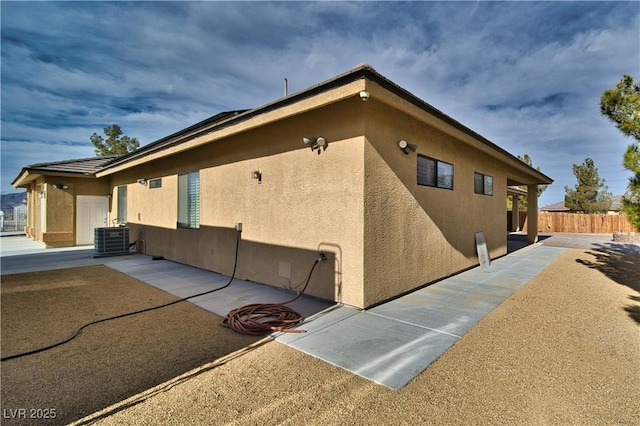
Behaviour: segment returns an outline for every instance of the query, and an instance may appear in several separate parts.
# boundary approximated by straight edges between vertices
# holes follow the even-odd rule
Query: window
[[[476,172],[474,174],[474,192],[477,194],[489,195],[493,196],[493,177]]]
[[[453,165],[445,162],[421,155],[418,155],[417,170],[417,183],[420,185],[429,186],[447,189],[453,189]]]
[[[200,222],[200,185],[199,172],[192,172],[190,173],[178,176],[178,219],[177,226],[180,228],[199,228]]]
[[[119,186],[117,189],[117,217],[115,221],[118,225],[122,224],[126,224],[127,220],[127,186]]]
[[[161,188],[162,186],[162,179],[153,179],[149,181],[149,187],[150,189],[157,188]]]

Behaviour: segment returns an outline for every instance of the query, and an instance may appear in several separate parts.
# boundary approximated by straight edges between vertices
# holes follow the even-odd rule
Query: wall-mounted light
[[[56,189],[61,189],[65,190],[69,188],[68,185],[64,184],[52,184],[52,187]]]
[[[361,91],[360,90],[359,95],[362,100],[363,101],[367,101],[369,99],[370,95],[368,91]]]
[[[403,139],[398,142],[398,144],[401,150],[407,155],[409,154],[409,150],[416,152],[417,148],[417,145],[408,143],[407,141]]]
[[[318,149],[320,153],[320,149],[325,150],[326,150],[327,143],[325,138],[321,137],[303,137],[303,142],[306,146],[310,146],[312,150],[312,151]]]
[[[251,174],[251,178],[254,179],[258,180],[259,185],[260,184],[262,180],[262,172],[259,170],[254,170]]]
[[[137,183],[138,183],[145,186],[147,185],[147,180],[143,178],[139,179],[137,179]]]

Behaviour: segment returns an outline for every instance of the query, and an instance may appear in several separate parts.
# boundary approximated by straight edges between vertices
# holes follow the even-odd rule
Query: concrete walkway
[[[300,326],[306,333],[274,333],[271,337],[282,343],[392,389],[400,389],[425,369],[477,323],[566,250],[564,248],[545,246],[539,243],[519,250],[509,255],[493,261],[489,267],[472,269],[366,311],[307,297],[298,300],[290,306],[307,318]],[[22,250],[9,250],[14,237],[4,237],[2,243],[2,274],[98,264],[104,264],[181,298],[223,286],[230,280],[226,276],[165,260],[155,261],[149,256],[137,254],[107,258],[92,258],[93,250],[82,249],[59,251],[36,248],[33,254],[24,255]],[[222,317],[230,310],[251,303],[276,303],[291,299],[292,294],[284,290],[247,281],[235,280],[228,288],[189,301]],[[21,255],[7,255],[20,251]]]
[[[276,340],[375,382],[393,389],[400,389],[430,365],[477,323],[566,250],[562,248],[534,245],[497,260],[485,269],[475,268],[366,311],[360,311],[344,306],[333,307],[309,319],[301,325],[308,333],[276,336]]]

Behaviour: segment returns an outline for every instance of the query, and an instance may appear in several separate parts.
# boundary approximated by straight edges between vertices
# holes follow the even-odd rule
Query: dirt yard
[[[43,417],[54,417],[49,424],[66,424],[228,354],[254,343],[257,339],[236,334],[220,325],[220,318],[192,304],[182,302],[166,308],[91,326],[81,331],[77,338],[66,344],[41,353],[2,362],[1,379],[2,424],[48,424]],[[67,338],[80,324],[173,301],[177,298],[105,266],[92,266],[79,268],[2,276],[1,305],[2,314],[1,341],[2,357],[48,345]]]
[[[573,425],[616,424],[639,425],[640,417],[640,251],[621,251],[570,249],[489,315],[420,375],[400,391],[387,389],[276,342],[258,341],[232,334],[219,326],[217,318],[187,303],[153,313],[116,321],[88,329],[76,341],[44,353],[2,363],[2,408],[56,408],[60,416],[52,422],[32,421],[38,424],[60,424],[108,407],[82,422],[105,425],[206,424],[262,425],[481,424],[569,424]],[[2,356],[63,337],[80,321],[168,300],[172,297],[115,272],[99,283],[95,281],[108,267],[2,276]],[[52,307],[65,304],[66,314]],[[6,424],[26,423],[3,419]]]

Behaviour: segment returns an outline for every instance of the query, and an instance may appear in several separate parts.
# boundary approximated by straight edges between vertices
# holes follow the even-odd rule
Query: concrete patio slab
[[[228,287],[222,288],[230,281],[230,277],[206,270],[165,260],[154,260],[150,257],[141,255],[110,263],[108,266],[155,287],[179,297],[190,297],[189,301],[224,318],[231,309],[254,303],[281,303],[293,299],[296,295],[291,292],[262,284],[236,279]],[[311,297],[304,296],[288,305],[305,317],[313,315],[329,307],[332,303]],[[192,296],[210,291],[214,292],[192,298]]]
[[[342,318],[328,327],[323,327],[318,330],[310,329],[302,337],[295,339],[276,335],[276,339],[304,352],[378,383],[393,389],[400,389],[426,368],[475,325],[566,250],[565,249],[535,245],[519,253],[515,261],[507,256],[492,262],[489,268],[474,268],[363,312],[353,313],[351,308],[341,307],[331,315]]]
[[[340,322],[312,333],[308,333],[303,337],[290,343],[292,347],[382,385],[395,389],[401,388],[429,365],[456,341],[457,337],[427,329],[419,326],[384,317],[365,311],[352,315]]]

